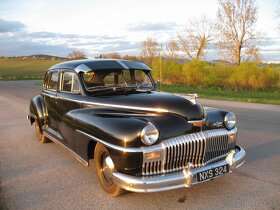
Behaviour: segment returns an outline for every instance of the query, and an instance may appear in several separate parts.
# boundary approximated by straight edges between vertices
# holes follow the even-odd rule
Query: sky
[[[164,46],[170,40],[176,38],[177,34],[185,30],[189,21],[196,18],[198,19],[204,15],[210,19],[215,20],[218,7],[217,0],[145,0],[138,1],[128,0],[33,0],[0,0],[0,56],[17,56],[37,54],[46,54],[65,57],[73,50],[77,49],[82,51],[90,58],[103,53],[118,52],[123,55],[139,55],[142,43],[147,37],[151,37],[155,39]],[[257,0],[258,12],[258,21],[256,25],[256,30],[260,31],[264,34],[264,38],[259,43],[263,60],[267,62],[273,62],[280,61],[280,31],[277,27],[276,11],[280,6],[280,0]],[[210,60],[220,59],[215,49],[208,49],[205,59]]]

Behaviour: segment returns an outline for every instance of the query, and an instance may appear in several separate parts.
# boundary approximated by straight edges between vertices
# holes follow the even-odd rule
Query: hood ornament
[[[196,104],[196,98],[198,98],[198,94],[194,93],[196,94],[187,94],[188,98],[189,97],[191,98],[189,100],[194,104]]]

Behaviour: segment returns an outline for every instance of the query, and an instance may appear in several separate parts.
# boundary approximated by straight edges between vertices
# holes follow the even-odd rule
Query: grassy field
[[[206,88],[192,87],[181,85],[162,85],[161,90],[162,91],[174,93],[196,93],[198,94],[200,98],[216,99],[229,100],[237,101],[252,102],[259,103],[276,104],[280,105],[280,90],[260,91],[236,91],[228,90],[213,88]]]
[[[193,87],[181,85],[162,85],[161,91],[176,93],[196,93],[202,98],[229,100],[262,103],[275,104],[280,104],[280,90],[258,91],[237,91],[227,90],[215,88],[205,88]],[[22,80],[33,79],[42,80],[43,77],[47,69],[54,65],[58,63],[63,62],[62,60],[32,60],[12,59],[10,60],[0,60],[0,80]],[[39,80],[37,84],[42,84]]]
[[[5,60],[0,60],[0,80],[15,80],[38,79],[42,79],[47,69],[51,67],[53,65],[64,61],[59,60],[31,60],[13,59],[7,60],[9,59]]]

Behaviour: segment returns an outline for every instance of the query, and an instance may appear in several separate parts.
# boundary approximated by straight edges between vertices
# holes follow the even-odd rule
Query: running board
[[[82,158],[76,153],[72,150],[67,147],[58,140],[58,138],[57,138],[49,132],[46,130],[44,130],[43,133],[43,135],[50,139],[52,141],[61,146],[68,151],[81,163],[85,166],[89,166],[89,163]]]

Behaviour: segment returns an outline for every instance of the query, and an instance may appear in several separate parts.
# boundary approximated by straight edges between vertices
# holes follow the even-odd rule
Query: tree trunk
[[[241,62],[241,46],[243,45],[239,44],[238,46],[237,59],[236,61],[238,62],[236,64],[239,66]]]

